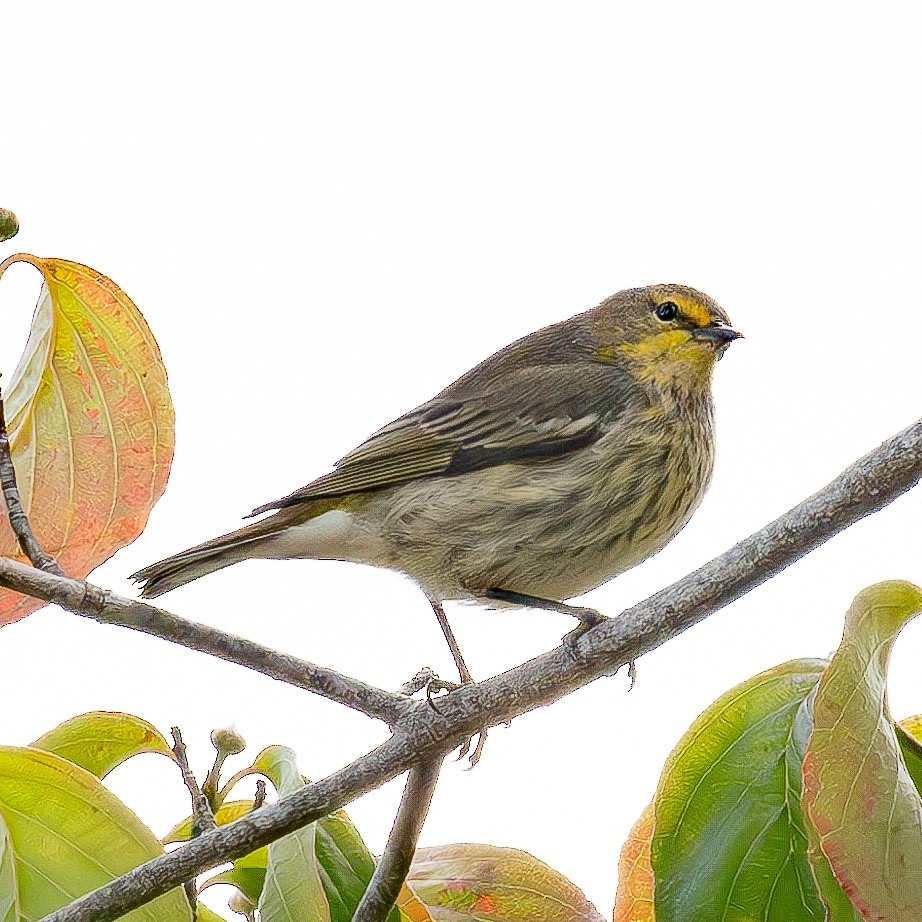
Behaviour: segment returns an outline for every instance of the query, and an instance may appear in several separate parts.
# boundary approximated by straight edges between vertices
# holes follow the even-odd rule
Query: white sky
[[[908,3],[371,3],[33,3],[0,7],[5,91],[0,124],[0,205],[15,210],[24,229],[1,253],[19,249],[86,262],[116,280],[143,310],[165,354],[177,415],[177,453],[169,486],[142,538],[95,572],[101,585],[130,594],[126,576],[142,565],[236,526],[249,509],[306,483],[380,425],[426,399],[476,362],[521,334],[588,308],[620,288],[664,281],[689,283],[715,296],[746,336],[717,368],[718,460],[713,487],[693,522],[660,556],[584,598],[611,615],[698,566],[826,483],[848,463],[921,415],[919,291],[922,121],[921,7]],[[884,577],[922,581],[919,542],[922,495],[918,490],[829,543],[776,579],[640,661],[638,687],[628,696],[625,677],[605,680],[491,734],[484,760],[473,773],[447,763],[422,844],[474,841],[523,847],[567,874],[609,916],[620,844],[654,789],[663,760],[692,719],[733,683],[791,657],[825,655],[838,643],[844,611],[857,590]],[[200,773],[210,760],[209,729],[235,721],[255,752],[270,742],[293,746],[305,774],[318,779],[382,741],[385,728],[335,705],[202,655],[47,609],[0,633],[3,743],[24,744],[68,716],[96,708],[133,711],[167,730],[180,723]],[[344,563],[264,562],[235,566],[163,598],[170,609],[393,689],[425,663],[450,676],[450,657],[423,595],[400,576]],[[474,676],[487,677],[554,646],[572,624],[551,612],[492,612],[454,605],[448,610]],[[160,835],[189,810],[179,775],[167,761],[148,757],[117,770],[111,783]],[[13,371],[39,286],[37,273],[18,265],[0,283],[0,369]],[[891,707],[898,718],[922,711],[922,624],[912,624],[898,643],[892,664]],[[373,851],[382,849],[403,782],[395,782],[348,808]]]

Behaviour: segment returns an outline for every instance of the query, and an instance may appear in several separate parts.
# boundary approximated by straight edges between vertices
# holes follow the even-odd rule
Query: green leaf
[[[258,754],[249,771],[263,774],[272,782],[280,797],[291,793],[304,785],[306,781],[297,768],[296,754],[288,747],[277,745],[271,745]]]
[[[163,854],[163,849],[151,831],[91,773],[58,756],[33,748],[0,747],[0,810],[2,845],[0,872],[4,895],[0,900],[6,920],[36,920],[120,876],[144,862]],[[192,915],[182,889],[176,889],[124,917],[135,922],[191,922]]]
[[[344,811],[339,811],[318,821],[316,846],[322,881],[329,902],[332,922],[350,922],[374,872],[376,862],[357,829]],[[398,900],[398,904],[387,917],[388,922],[399,922],[403,919],[412,919],[421,922],[430,918],[424,907],[414,901],[411,894],[407,894],[404,901]]]
[[[253,807],[252,801],[241,800],[224,802],[215,814],[215,821],[218,826],[228,824],[252,811]],[[173,844],[188,841],[192,838],[193,817],[189,816],[172,828],[162,840],[163,844]]]
[[[225,919],[213,911],[203,903],[199,902],[196,907],[196,922],[225,922]]]
[[[163,736],[153,725],[142,719],[126,713],[94,711],[67,720],[37,739],[31,746],[60,756],[80,766],[101,779],[123,762],[136,755],[148,752],[158,753],[174,758],[171,748]]]
[[[922,714],[901,721],[895,725],[895,729],[901,752],[908,771],[918,791],[922,792],[922,741]]]
[[[489,920],[495,922],[603,922],[603,918],[575,885],[560,873],[522,850],[480,844],[456,844],[430,848],[418,849],[408,877],[408,884],[429,911],[435,922],[467,922],[471,920]]]
[[[315,847],[321,881],[330,909],[331,922],[350,922],[374,871],[375,861],[356,828],[343,810],[317,821]],[[268,849],[264,847],[233,862],[233,867],[206,880],[202,887],[223,883],[235,885],[255,903],[259,901],[268,865]],[[216,813],[216,822],[220,826],[233,821],[252,811],[252,801],[226,801]],[[420,904],[414,905],[412,896],[408,894],[403,917],[399,909],[394,909],[388,917],[389,922],[400,922],[403,918],[424,922],[429,918]],[[172,829],[164,840],[166,844],[185,841],[191,838],[193,817],[189,817]]]
[[[233,861],[233,867],[209,878],[200,885],[202,890],[216,884],[228,884],[238,887],[256,906],[262,892],[268,864],[268,847],[261,847],[255,851]],[[225,801],[215,814],[216,825],[220,826],[235,821],[253,810],[253,801]],[[192,838],[193,818],[191,816],[174,826],[163,840],[165,845],[187,841]]]
[[[268,868],[258,905],[260,922],[330,922],[330,911],[321,880],[316,852],[316,824],[312,823],[268,845]],[[254,761],[254,767],[272,780],[281,798],[304,786],[305,782],[297,768],[295,753],[286,747],[272,746],[264,750]]]
[[[864,918],[884,921],[922,918],[922,802],[901,755],[898,738],[886,702],[886,672],[894,640],[905,623],[922,611],[922,590],[908,582],[892,581],[873,586],[859,594],[848,611],[842,643],[818,685],[813,710],[813,730],[803,763],[804,803],[807,814],[818,834],[820,847],[840,885]]]
[[[17,922],[21,917],[19,911],[18,887],[16,880],[16,870],[12,844],[8,830],[0,811],[0,922]]]
[[[799,769],[793,778],[785,754],[798,708],[818,680],[826,664],[824,660],[802,659],[780,665],[748,680],[721,696],[695,721],[673,751],[663,769],[655,800],[655,828],[652,843],[652,864],[655,881],[655,916],[659,919],[704,920],[758,919],[762,922],[822,922],[824,914],[807,859],[807,842],[800,805]]]

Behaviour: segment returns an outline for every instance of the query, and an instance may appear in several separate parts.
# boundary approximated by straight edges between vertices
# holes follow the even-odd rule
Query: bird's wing
[[[381,429],[339,461],[334,470],[289,495],[255,509],[251,515],[325,497],[369,491],[419,478],[460,473],[499,464],[541,461],[559,457],[595,442],[631,401],[639,400],[639,389],[630,376],[611,365],[544,365],[512,371],[479,387],[453,385],[434,398]]]

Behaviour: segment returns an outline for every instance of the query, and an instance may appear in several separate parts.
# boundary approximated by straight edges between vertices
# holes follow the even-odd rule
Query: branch
[[[856,521],[882,508],[922,479],[922,419],[853,464],[824,489],[706,565],[615,618],[589,631],[573,646],[561,646],[500,675],[474,685],[466,686],[440,700],[439,715],[424,702],[412,703],[397,724],[393,736],[380,747],[328,777],[149,862],[45,918],[45,922],[108,922],[171,890],[194,875],[252,851],[343,806],[421,762],[442,756],[487,725],[492,726],[552,702],[633,660],[754,588]]]
[[[155,636],[173,643],[241,665],[283,682],[305,689],[393,725],[410,704],[405,697],[343,675],[335,671],[266,647],[254,642],[178,616],[145,603],[119,596],[82,581],[49,574],[10,559],[0,557],[0,586],[55,604],[75,614],[106,624],[113,624]]]
[[[44,551],[34,534],[23,507],[18,489],[6,425],[3,399],[0,395],[0,481],[10,523],[21,549],[35,567],[58,576],[65,576],[53,557]]]
[[[410,770],[395,820],[384,852],[353,916],[352,922],[382,922],[394,906],[407,876],[415,853],[417,843],[426,818],[439,776],[442,760],[438,759],[418,763]]]

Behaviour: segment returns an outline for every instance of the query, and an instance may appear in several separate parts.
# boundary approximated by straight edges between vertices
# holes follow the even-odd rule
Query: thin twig
[[[267,789],[265,781],[259,778],[256,782],[256,787],[253,807],[252,810],[258,810],[265,805],[267,793]]]
[[[427,815],[439,776],[442,760],[437,758],[416,765],[410,770],[395,820],[383,854],[353,916],[352,922],[383,922],[395,904],[410,869],[419,837]]]
[[[608,675],[743,595],[850,525],[890,503],[922,479],[922,419],[850,466],[825,488],[706,565],[615,618],[592,629],[573,646],[564,645],[491,679],[458,690],[442,700],[443,714],[436,714],[423,702],[412,704],[398,723],[393,736],[377,749],[325,778],[149,862],[46,917],[45,922],[108,922],[180,885],[182,881],[236,857],[240,857],[338,809],[421,762],[446,754],[484,726],[492,726],[552,702],[604,675]]]
[[[172,727],[171,732],[174,744],[172,749],[178,765],[182,773],[183,780],[192,800],[193,817],[192,836],[196,837],[216,828],[215,818],[207,799],[201,789],[190,767],[186,748],[179,727]]]
[[[34,566],[46,572],[61,576],[65,575],[53,557],[44,551],[35,536],[23,507],[17,485],[15,469],[12,461],[10,444],[6,426],[3,399],[0,395],[0,481],[10,523],[21,549]]]
[[[410,704],[406,697],[376,687],[329,669],[209,626],[185,619],[146,603],[119,596],[83,581],[55,576],[0,556],[0,586],[55,604],[75,614],[106,624],[116,625],[140,632],[241,665],[283,682],[305,689],[393,725]]]
[[[209,804],[201,790],[188,762],[187,750],[178,727],[172,727],[171,731],[174,744],[172,750],[182,774],[183,780],[190,794],[192,803],[192,837],[196,837],[217,827]],[[198,892],[195,877],[183,882],[183,888],[194,915],[196,915]]]

